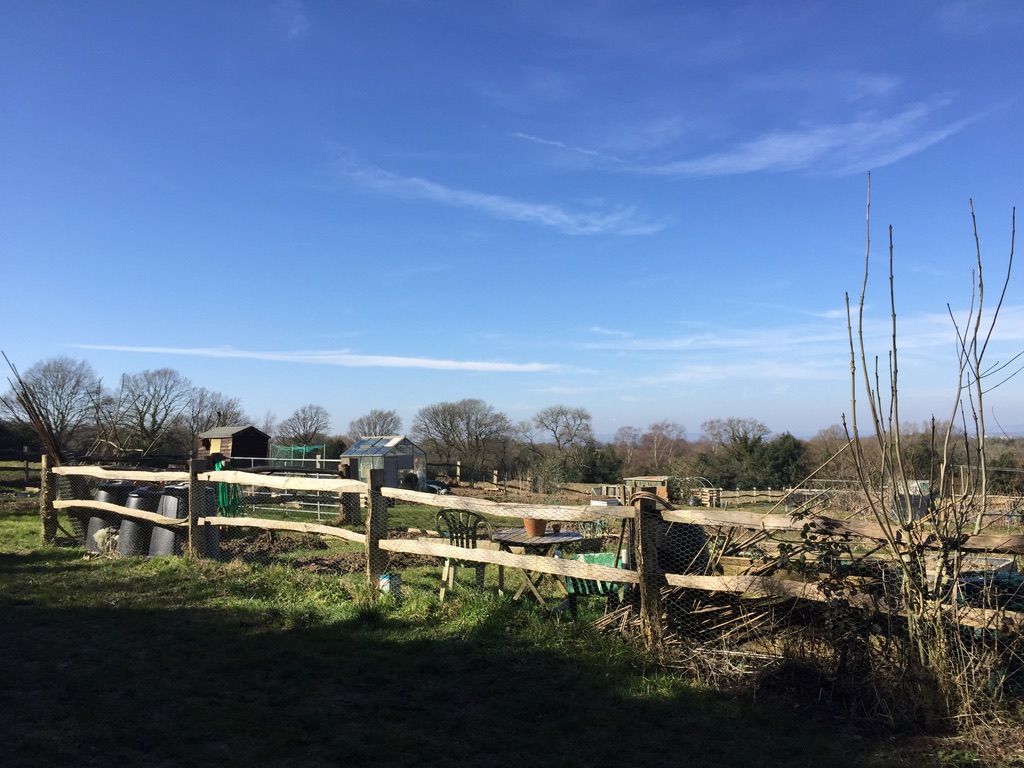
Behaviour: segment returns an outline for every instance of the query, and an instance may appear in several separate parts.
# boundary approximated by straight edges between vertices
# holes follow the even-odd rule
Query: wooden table
[[[568,546],[583,539],[583,535],[577,531],[549,532],[539,536],[529,536],[523,528],[495,530],[491,535],[491,540],[498,543],[500,550],[510,552],[513,546],[522,547],[525,554],[550,556],[556,548]],[[536,580],[525,569],[518,568],[523,577],[523,583],[512,599],[517,602],[528,589],[542,606],[546,608],[546,603],[538,588],[548,574],[540,573]],[[499,565],[499,593],[504,591],[504,568]]]

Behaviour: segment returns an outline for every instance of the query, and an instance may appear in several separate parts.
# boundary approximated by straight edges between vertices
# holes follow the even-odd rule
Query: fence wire
[[[876,542],[814,532],[813,528],[778,530],[671,522],[652,517],[656,571],[664,577],[661,598],[663,628],[669,647],[706,677],[747,671],[760,660],[777,659],[789,654],[805,657],[838,676],[903,655],[890,650],[906,640],[907,628],[900,614],[904,576]],[[253,526],[200,525],[198,552],[204,558],[290,568],[305,573],[339,575],[366,572],[366,550],[362,544],[314,531],[274,530]],[[198,482],[199,516],[325,525],[365,534],[366,500],[357,493],[276,490],[257,485]],[[95,509],[71,507],[61,520],[65,536],[94,556],[143,557],[183,555],[188,541],[188,524],[165,527]],[[99,501],[182,521],[188,517],[189,487],[187,483],[108,481],[85,476],[56,476],[58,499]],[[634,585],[564,578],[546,580],[543,589],[556,616],[562,606],[602,627],[628,630],[638,623],[639,588]],[[561,531],[579,531],[581,539],[551,552],[556,556],[635,570],[635,529],[630,521],[616,520],[560,524]],[[955,592],[962,607],[1024,611],[1024,581],[1011,558],[997,565],[980,561],[976,570],[964,569]],[[731,586],[726,577],[763,577],[818,589],[817,598],[796,600],[789,594],[753,594]],[[408,569],[441,566],[442,559],[427,555],[388,553],[385,571],[392,578]],[[789,512],[836,514],[834,497],[812,497],[790,501]],[[1010,642],[994,630],[953,627],[967,646]],[[720,578],[719,582],[691,580],[692,586],[671,586],[664,574]],[[427,531],[393,529],[385,519],[386,538],[421,538]],[[888,611],[865,610],[863,597],[888,607]]]
[[[353,572],[365,570],[365,556],[360,545],[316,533],[231,526],[200,525],[199,553],[204,559],[237,560],[264,565],[277,564],[314,572]],[[366,513],[364,501],[358,495],[313,491],[279,491],[253,485],[199,482],[200,517],[255,518],[260,520],[321,524],[363,532]],[[65,510],[68,526],[62,526],[71,543],[92,554],[114,557],[143,556],[174,556],[184,554],[188,536],[187,524],[165,527],[95,509],[73,507]],[[100,480],[92,477],[59,475],[57,481],[57,499],[99,501],[178,520],[188,519],[189,491],[188,483],[154,483]]]

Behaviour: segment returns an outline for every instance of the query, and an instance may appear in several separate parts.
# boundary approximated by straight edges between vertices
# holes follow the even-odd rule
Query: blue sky
[[[235,396],[256,419],[314,402],[330,410],[336,432],[370,408],[395,408],[409,425],[417,408],[442,400],[480,397],[518,421],[556,402],[589,409],[599,435],[668,418],[695,436],[710,417],[755,416],[774,430],[810,435],[850,410],[843,292],[858,293],[863,270],[866,173],[871,172],[874,255],[868,310],[871,349],[884,355],[887,323],[886,228],[894,226],[906,419],[949,415],[955,347],[946,303],[961,315],[969,305],[974,252],[968,201],[974,198],[991,292],[1009,252],[1011,210],[1022,198],[1024,4],[1013,2],[886,3],[404,2],[244,2],[217,3],[3,2],[0,8],[0,279],[5,288],[0,345],[21,368],[55,354],[84,358],[111,384],[124,372],[174,366],[198,384]],[[1008,291],[1004,319],[990,352],[994,362],[1024,347],[1024,276],[1017,274]],[[1024,429],[1024,382],[1019,378],[990,394],[989,415],[1009,430]]]

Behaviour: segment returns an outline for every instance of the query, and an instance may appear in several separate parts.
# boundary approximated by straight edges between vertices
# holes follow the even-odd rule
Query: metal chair
[[[451,545],[471,549],[476,548],[479,541],[489,539],[491,534],[490,524],[482,515],[469,511],[450,509],[441,509],[437,515],[437,528],[440,535],[448,540]],[[473,567],[476,572],[476,583],[478,588],[483,588],[486,563],[447,558],[442,569],[439,597],[443,603],[447,590],[454,588],[457,567]]]

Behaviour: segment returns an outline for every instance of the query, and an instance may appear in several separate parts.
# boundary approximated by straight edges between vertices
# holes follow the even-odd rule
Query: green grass
[[[84,559],[81,550],[39,547],[39,521],[30,503],[0,502],[0,678],[3,682],[4,765],[342,765],[562,765],[819,766],[892,765],[892,745],[880,734],[856,734],[814,708],[757,704],[745,695],[707,691],[660,670],[622,640],[596,634],[587,624],[557,623],[532,606],[460,589],[443,605],[436,602],[437,568],[403,571],[404,602],[371,604],[361,576],[315,576],[283,567],[161,559]]]

